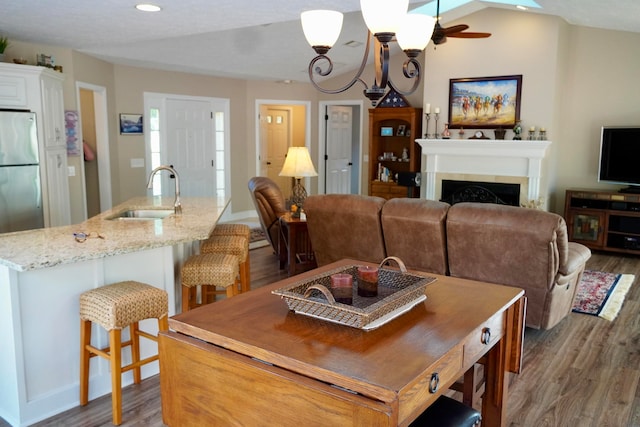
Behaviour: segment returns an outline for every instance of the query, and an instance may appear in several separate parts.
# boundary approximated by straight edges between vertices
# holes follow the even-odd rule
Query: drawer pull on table
[[[487,344],[489,344],[491,339],[491,332],[490,328],[484,328],[481,335],[481,342],[486,345]]]
[[[437,392],[439,385],[439,376],[437,372],[433,373],[432,372],[431,378],[429,384],[429,392],[433,394]]]

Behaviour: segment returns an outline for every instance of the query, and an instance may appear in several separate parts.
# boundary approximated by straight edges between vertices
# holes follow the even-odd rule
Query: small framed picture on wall
[[[129,114],[121,113],[119,116],[120,130],[120,134],[126,135],[143,134],[143,114]]]

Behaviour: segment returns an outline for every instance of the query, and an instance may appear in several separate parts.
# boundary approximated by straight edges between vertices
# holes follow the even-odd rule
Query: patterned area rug
[[[631,274],[619,274],[588,270],[585,270],[578,287],[572,310],[574,312],[598,316],[610,321],[614,320],[621,308],[627,293],[635,279],[635,276]]]
[[[255,227],[251,229],[250,242],[250,249],[254,249],[262,247],[269,245],[269,242],[266,240],[265,235],[261,227]]]

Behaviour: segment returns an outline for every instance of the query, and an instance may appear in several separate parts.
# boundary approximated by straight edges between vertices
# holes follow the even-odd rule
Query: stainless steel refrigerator
[[[36,120],[35,113],[18,111],[0,111],[0,233],[40,228],[44,227],[40,172]]]

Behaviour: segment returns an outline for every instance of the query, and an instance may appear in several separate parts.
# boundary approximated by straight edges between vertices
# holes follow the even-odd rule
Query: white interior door
[[[337,106],[333,105],[327,107],[327,128],[326,151],[327,158],[326,167],[326,193],[341,194],[351,194],[352,143],[353,127],[352,108],[345,106]]]
[[[190,99],[167,99],[167,146],[165,161],[176,169],[180,176],[181,195],[192,197],[216,197],[216,152],[214,136],[215,132],[215,124],[211,102]]]
[[[261,120],[264,120],[263,127],[265,138],[263,148],[265,156],[263,158],[264,166],[266,169],[266,176],[275,181],[286,196],[288,196],[291,186],[291,178],[278,176],[282,169],[288,149],[291,144],[291,111],[286,108],[274,106],[264,106],[264,117],[261,113]]]

